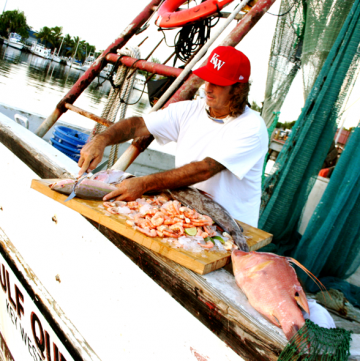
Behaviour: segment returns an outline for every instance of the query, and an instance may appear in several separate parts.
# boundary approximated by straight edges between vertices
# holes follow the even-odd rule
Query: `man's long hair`
[[[246,83],[235,83],[232,87],[230,91],[231,98],[230,99],[230,116],[235,117],[240,115],[243,113],[248,102],[248,96],[250,89],[250,83],[248,82]]]

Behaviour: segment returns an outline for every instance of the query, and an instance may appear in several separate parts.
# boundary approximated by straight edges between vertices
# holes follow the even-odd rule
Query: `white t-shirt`
[[[245,112],[237,118],[233,118],[225,124],[220,124],[210,119],[205,110],[206,103],[203,99],[194,101],[184,101],[172,104],[165,109],[143,116],[144,120],[149,131],[162,146],[173,140],[177,145],[175,163],[177,168],[194,161],[200,161],[208,157],[212,158],[227,168],[209,179],[194,186],[208,193],[230,213],[234,218],[251,225],[257,228],[260,207],[261,187],[261,179],[264,157],[268,149],[268,136],[265,123],[258,113],[246,107]]]

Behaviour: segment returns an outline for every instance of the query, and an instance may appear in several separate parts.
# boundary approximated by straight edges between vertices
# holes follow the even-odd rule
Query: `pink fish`
[[[247,253],[239,250],[232,251],[232,261],[235,278],[237,284],[246,295],[251,305],[271,322],[275,325],[282,328],[289,341],[305,323],[303,315],[299,306],[309,314],[310,314],[309,308],[305,293],[302,288],[299,282],[295,271],[290,264],[290,260],[303,268],[298,262],[291,258],[279,256],[271,253],[251,252]]]

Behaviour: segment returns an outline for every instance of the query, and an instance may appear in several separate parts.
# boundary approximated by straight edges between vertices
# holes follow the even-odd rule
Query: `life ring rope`
[[[158,11],[156,25],[160,27],[167,28],[181,27],[189,23],[197,21],[205,18],[211,15],[220,11],[224,6],[233,1],[234,0],[207,0],[198,5],[188,9],[179,11],[175,11],[184,3],[184,0],[166,0],[161,6]]]

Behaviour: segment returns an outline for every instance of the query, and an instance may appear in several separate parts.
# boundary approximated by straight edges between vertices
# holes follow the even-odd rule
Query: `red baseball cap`
[[[228,86],[237,83],[246,83],[249,79],[251,71],[250,61],[245,54],[231,46],[219,46],[212,51],[206,65],[193,71],[193,73],[202,79],[213,84],[223,86]]]

